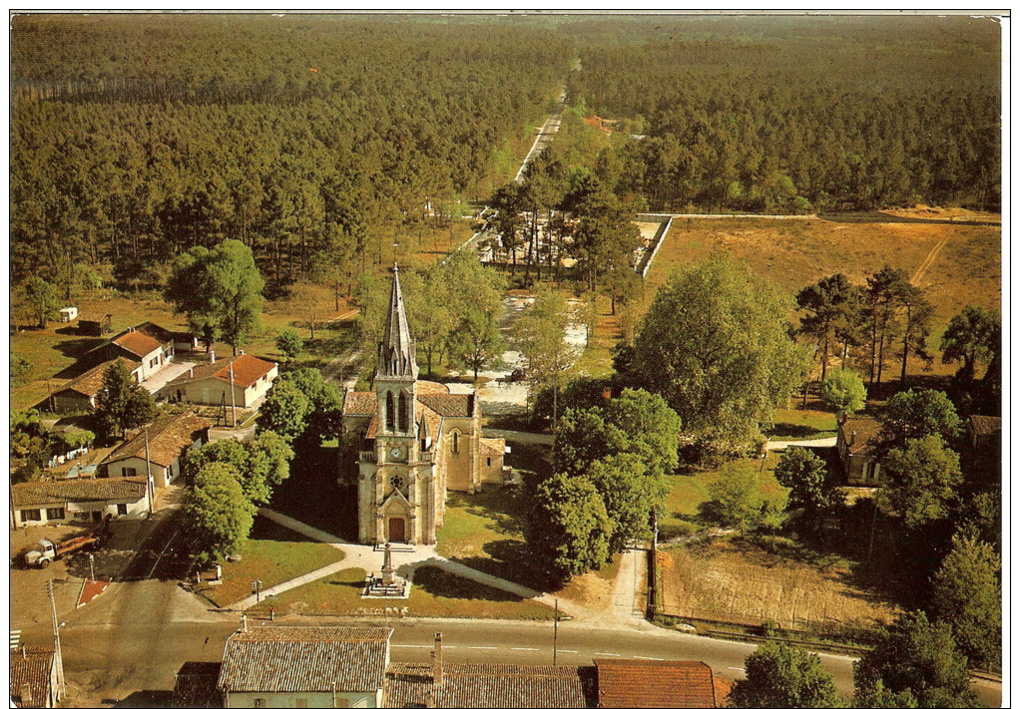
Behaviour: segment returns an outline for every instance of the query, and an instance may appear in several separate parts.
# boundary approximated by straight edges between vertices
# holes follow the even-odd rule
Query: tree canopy
[[[262,291],[264,283],[255,263],[250,249],[238,240],[228,239],[210,249],[200,246],[194,246],[176,260],[166,291],[166,299],[174,305],[175,312],[185,313],[194,332],[200,333],[208,344],[220,339],[231,345],[236,356],[238,348],[246,343],[250,334],[259,329],[263,302]]]
[[[192,551],[200,561],[209,561],[235,553],[239,550],[241,544],[248,536],[253,522],[254,506],[247,498],[237,478],[237,473],[229,463],[215,462],[202,467],[196,474],[184,506],[184,514],[189,528],[188,539]]]
[[[149,393],[136,382],[120,360],[116,360],[104,371],[102,387],[96,396],[95,412],[91,415],[97,427],[104,435],[113,436],[123,435],[125,430],[140,427],[153,420],[158,414],[155,403]]]
[[[886,402],[878,417],[881,422],[881,435],[889,447],[901,446],[906,439],[935,435],[952,445],[963,432],[963,425],[952,402],[944,392],[930,389],[912,389],[905,392],[897,393]]]
[[[788,507],[804,509],[808,518],[814,519],[823,511],[844,502],[845,497],[839,490],[839,480],[829,470],[824,461],[808,448],[797,446],[789,446],[782,454],[774,470],[775,479],[785,487],[790,488]]]
[[[879,494],[881,500],[903,519],[907,526],[913,528],[947,517],[957,497],[957,490],[963,480],[957,454],[947,447],[943,439],[936,435],[930,435],[917,439],[908,439],[902,448],[893,449],[883,459],[882,467],[884,484]]]
[[[1002,600],[1000,579],[1001,560],[991,545],[973,538],[955,536],[952,547],[932,581],[933,598],[932,605],[935,616],[951,625],[960,648],[975,666],[996,667],[1001,661],[1002,625]]]
[[[290,445],[318,445],[327,440],[337,438],[340,434],[343,399],[335,384],[324,380],[320,371],[309,367],[303,367],[281,374],[275,381],[259,411],[258,430],[275,432]]]
[[[979,306],[969,305],[951,319],[941,339],[942,361],[947,364],[958,361],[963,361],[958,376],[968,381],[974,379],[976,364],[981,363],[987,364],[991,362],[1001,336],[1001,315],[995,311],[991,311]]]
[[[822,384],[822,397],[825,402],[836,409],[838,416],[844,416],[854,413],[864,408],[867,397],[867,393],[859,376],[853,370],[845,369],[838,369],[831,373]]]
[[[771,422],[776,405],[786,400],[807,374],[808,351],[793,342],[784,324],[794,303],[771,282],[753,274],[747,265],[724,255],[692,266],[679,268],[658,291],[642,323],[635,344],[634,368],[642,374],[651,390],[662,395],[680,415],[686,432],[706,445],[735,449],[746,447]]]
[[[839,707],[839,700],[832,675],[822,667],[819,656],[786,644],[769,641],[761,646],[745,660],[746,679],[736,681],[728,697],[729,703],[735,707]]]

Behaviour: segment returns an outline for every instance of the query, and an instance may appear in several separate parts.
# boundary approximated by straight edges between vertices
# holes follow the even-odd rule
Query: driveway
[[[173,362],[168,365],[142,382],[141,386],[154,396],[170,381],[182,375],[195,366],[195,362]]]

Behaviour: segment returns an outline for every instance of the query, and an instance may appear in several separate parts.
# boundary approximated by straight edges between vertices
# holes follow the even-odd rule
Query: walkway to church
[[[467,578],[476,582],[551,606],[557,602],[562,612],[579,620],[594,620],[592,612],[580,605],[471,568],[437,555],[433,546],[422,545],[411,548],[404,548],[393,553],[393,561],[398,573],[407,576],[416,568],[423,566],[433,566],[451,574]],[[358,568],[370,571],[382,569],[384,553],[372,546],[353,544],[273,510],[261,509],[259,513],[276,523],[345,552],[344,559],[261,591],[261,598],[282,593],[349,568]],[[614,621],[633,617],[634,597],[638,584],[634,576],[634,569],[644,565],[634,563],[635,552],[628,552],[624,557],[614,590],[614,605],[608,610]],[[245,610],[255,605],[257,596],[253,595],[226,607],[230,610]]]

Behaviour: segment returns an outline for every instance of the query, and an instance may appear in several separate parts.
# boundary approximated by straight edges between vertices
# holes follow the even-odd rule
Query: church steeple
[[[402,296],[399,279],[399,268],[395,262],[393,269],[394,274],[386,323],[380,347],[377,368],[377,377],[394,378],[416,380],[418,375],[415,345],[411,336]]]

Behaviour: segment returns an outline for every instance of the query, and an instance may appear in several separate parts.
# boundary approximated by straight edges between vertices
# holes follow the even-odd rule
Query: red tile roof
[[[448,386],[439,382],[435,382],[427,380],[421,380],[417,382],[416,391],[419,396],[427,394],[449,394],[450,391]]]
[[[679,661],[627,660],[605,660],[597,659],[595,663],[597,670],[598,707],[717,707],[712,669],[703,662]]]
[[[374,415],[377,411],[377,396],[375,392],[358,392],[348,391],[345,396],[344,402],[343,415],[358,416],[369,416]]]
[[[254,627],[233,633],[227,640],[217,687],[224,692],[374,692],[383,688],[388,655],[388,639],[393,630],[387,628],[298,627]]]
[[[156,339],[149,335],[136,331],[130,331],[112,340],[114,343],[123,349],[139,357],[143,357],[162,347],[162,344]]]
[[[13,504],[17,508],[64,504],[68,502],[100,502],[116,500],[138,500],[145,496],[147,483],[144,477],[120,477],[118,478],[85,478],[43,481],[17,484],[12,487]]]
[[[505,453],[505,438],[479,438],[479,454],[485,456],[503,456]]]
[[[443,682],[434,685],[431,664],[415,663],[392,663],[386,677],[384,706],[481,707],[585,707],[591,705],[594,682],[590,667],[569,667],[443,663]]]
[[[839,427],[846,444],[848,452],[854,455],[871,452],[871,445],[877,441],[881,428],[881,423],[872,418],[866,417],[847,418]]]
[[[197,365],[187,373],[174,379],[171,383],[178,383],[208,378],[218,378],[229,383],[231,379],[231,364],[233,364],[233,384],[246,389],[261,378],[277,368],[277,364],[246,354],[209,363]]]
[[[161,467],[168,467],[193,443],[197,434],[212,427],[213,421],[188,412],[175,416],[163,416],[148,426],[148,439],[149,459],[152,463]],[[113,451],[104,462],[108,463],[131,458],[145,458],[146,434],[142,431]]]
[[[50,683],[54,651],[41,648],[10,649],[10,696],[18,707],[49,707]],[[31,693],[31,700],[23,703],[21,699],[22,688],[27,685]]]
[[[417,400],[444,417],[469,418],[473,416],[474,410],[474,394],[419,394]]]

